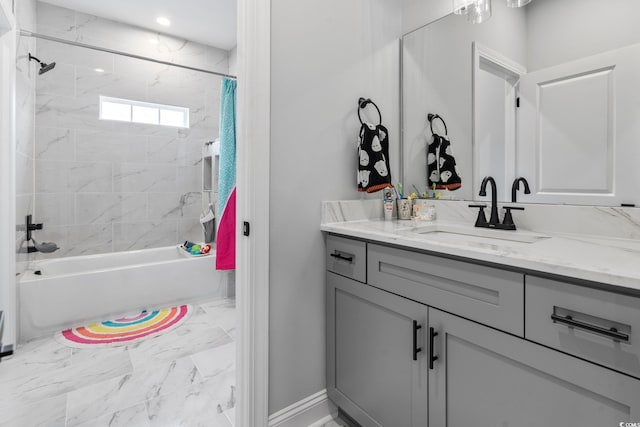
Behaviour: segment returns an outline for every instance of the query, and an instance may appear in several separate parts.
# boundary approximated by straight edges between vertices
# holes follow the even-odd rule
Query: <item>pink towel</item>
[[[222,209],[222,213],[217,234],[216,257],[216,270],[230,270],[235,269],[235,263],[236,241],[235,235],[236,229],[236,188],[234,187],[230,196],[226,204]]]

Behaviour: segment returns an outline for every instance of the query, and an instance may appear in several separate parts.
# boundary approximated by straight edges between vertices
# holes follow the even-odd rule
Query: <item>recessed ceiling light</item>
[[[168,18],[164,17],[158,17],[156,20],[157,23],[163,26],[170,26],[171,22]]]
[[[105,70],[100,68],[95,68],[94,71],[98,73],[104,73]]]

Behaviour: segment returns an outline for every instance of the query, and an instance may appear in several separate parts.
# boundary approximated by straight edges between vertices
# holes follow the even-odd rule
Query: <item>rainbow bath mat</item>
[[[151,311],[144,311],[138,315],[112,320],[76,328],[68,329],[56,334],[57,340],[66,346],[78,348],[114,347],[126,345],[146,339],[159,336],[179,326],[187,320],[193,310],[189,304]]]

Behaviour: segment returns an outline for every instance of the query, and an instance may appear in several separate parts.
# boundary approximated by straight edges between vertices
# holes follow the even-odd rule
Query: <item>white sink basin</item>
[[[528,244],[534,243],[550,237],[542,234],[524,230],[503,230],[484,228],[458,224],[440,224],[436,223],[412,228],[412,234],[416,234],[432,240],[440,241],[461,242],[498,243],[501,241],[514,242]]]

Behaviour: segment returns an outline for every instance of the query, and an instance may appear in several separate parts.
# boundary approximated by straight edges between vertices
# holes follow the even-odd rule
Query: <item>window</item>
[[[100,109],[99,118],[102,120],[112,120],[136,123],[189,128],[189,108],[166,105],[102,96],[100,96]]]

